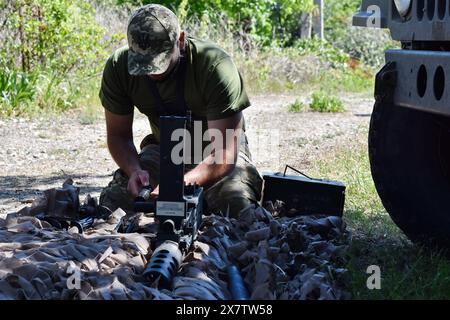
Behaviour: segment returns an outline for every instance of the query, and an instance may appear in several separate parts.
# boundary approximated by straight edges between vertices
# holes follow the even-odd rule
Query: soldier
[[[250,105],[241,76],[230,56],[215,44],[188,36],[181,29],[175,14],[163,6],[152,4],[140,8],[132,14],[128,24],[128,46],[117,50],[108,60],[104,69],[100,93],[100,98],[105,110],[108,148],[119,169],[115,173],[113,179],[100,195],[100,204],[114,210],[119,207],[126,211],[132,211],[133,198],[146,186],[150,185],[154,189],[152,196],[158,196],[159,172],[159,116],[191,113],[202,128],[202,133],[218,132],[227,138],[227,130],[233,130],[234,139],[214,138],[209,153],[201,155],[200,160],[186,167],[185,182],[189,184],[197,184],[204,187],[206,204],[209,211],[227,213],[236,218],[240,211],[250,205],[259,201],[261,196],[262,179],[252,163],[246,136],[242,111]],[[141,142],[139,155],[133,142],[132,124],[135,107],[149,118],[152,133]],[[201,151],[205,151],[205,141],[198,134],[194,143],[202,143]]]

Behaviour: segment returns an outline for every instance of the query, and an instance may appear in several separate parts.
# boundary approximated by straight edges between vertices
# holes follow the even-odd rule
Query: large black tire
[[[390,104],[376,103],[372,115],[369,134],[369,155],[372,173],[376,188],[384,206],[398,227],[413,241],[446,249],[450,249],[450,118],[435,115],[397,106]]]

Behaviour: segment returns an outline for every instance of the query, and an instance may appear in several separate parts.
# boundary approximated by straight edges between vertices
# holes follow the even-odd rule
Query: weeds
[[[0,109],[1,113],[9,116],[13,114],[15,109],[22,105],[26,105],[32,101],[36,93],[35,85],[37,79],[36,75],[6,69],[1,71],[0,72],[0,103],[8,108]]]
[[[317,112],[329,112],[336,113],[345,111],[345,108],[343,102],[337,98],[329,95],[322,91],[318,91],[312,95],[312,100],[310,104],[310,109]]]
[[[306,110],[307,108],[307,106],[302,102],[298,100],[296,100],[296,101],[288,106],[288,108],[289,112],[296,113],[302,112]]]

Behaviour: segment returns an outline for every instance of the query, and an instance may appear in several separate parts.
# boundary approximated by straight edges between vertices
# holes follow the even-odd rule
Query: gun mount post
[[[144,272],[144,276],[152,280],[160,279],[159,286],[166,288],[170,286],[184,256],[194,243],[201,223],[203,211],[203,188],[193,185],[186,186],[184,182],[185,165],[184,160],[184,152],[186,145],[181,149],[180,154],[175,154],[178,145],[186,141],[186,130],[191,120],[189,117],[163,116],[160,120],[161,135],[160,176],[160,191],[155,207],[155,216],[160,226],[156,237],[152,242],[153,254]],[[171,138],[176,136],[182,138],[181,142]],[[146,207],[140,203],[138,207],[150,209],[150,206]],[[182,130],[182,134],[175,134],[178,130]],[[181,161],[174,159],[181,156]]]

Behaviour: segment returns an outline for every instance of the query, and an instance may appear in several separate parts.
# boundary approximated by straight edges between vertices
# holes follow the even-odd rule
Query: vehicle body
[[[390,30],[393,39],[401,42],[401,49],[386,51],[386,64],[377,75],[375,93],[376,101],[372,115],[369,133],[369,155],[373,179],[383,204],[397,225],[414,241],[448,248],[450,244],[450,0],[363,0],[360,10],[353,18],[353,26],[386,28]]]

